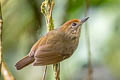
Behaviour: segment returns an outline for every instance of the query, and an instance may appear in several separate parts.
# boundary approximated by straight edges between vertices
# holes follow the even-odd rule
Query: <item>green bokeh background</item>
[[[30,49],[35,42],[43,35],[47,32],[46,28],[45,19],[43,15],[41,14],[40,9],[41,4],[43,0],[1,0],[2,2],[2,6],[3,28],[3,44],[2,42],[3,50],[3,58],[12,74],[16,79],[17,80],[41,80],[44,68],[45,67],[38,66],[40,67],[34,67],[31,65],[19,71],[16,70],[14,66],[16,62],[22,58],[23,56],[27,55]],[[91,49],[92,54],[92,58],[93,76],[94,80],[120,80],[120,0],[90,0],[90,4],[89,15],[90,19],[88,20]],[[87,76],[87,46],[85,36],[85,28],[83,24],[79,45],[73,56],[66,60],[61,63],[61,80],[85,80]],[[53,12],[53,16],[55,27],[56,28],[63,24],[67,20],[76,18],[79,19],[84,17],[85,9],[85,0],[55,0],[55,6]],[[45,80],[53,80],[54,78],[54,74],[52,70],[52,66],[50,64],[47,74],[47,79]]]

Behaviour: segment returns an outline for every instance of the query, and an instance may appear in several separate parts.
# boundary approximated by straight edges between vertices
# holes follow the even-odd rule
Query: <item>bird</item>
[[[25,67],[29,65],[30,64],[32,64],[34,66],[42,66],[46,65],[55,64],[60,62],[72,56],[72,55],[76,49],[78,45],[81,31],[82,25],[83,23],[87,21],[89,17],[86,17],[82,19],[73,19],[69,20],[66,22],[60,27],[56,29],[50,31],[39,39],[32,47],[30,51],[27,56],[26,56],[20,60],[15,64],[16,69],[19,70],[20,70]]]

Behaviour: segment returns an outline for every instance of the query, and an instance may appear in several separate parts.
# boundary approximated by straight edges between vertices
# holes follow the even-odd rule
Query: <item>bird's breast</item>
[[[63,53],[66,54],[68,54],[68,56],[71,56],[74,52],[76,49],[78,45],[79,39],[75,38],[77,39],[71,40],[66,40],[64,43],[64,49]]]

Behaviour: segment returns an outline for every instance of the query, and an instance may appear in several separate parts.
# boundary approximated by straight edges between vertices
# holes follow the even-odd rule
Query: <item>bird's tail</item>
[[[34,57],[31,57],[27,56],[25,57],[19,61],[17,62],[15,66],[17,70],[19,70],[30,64],[34,61]]]

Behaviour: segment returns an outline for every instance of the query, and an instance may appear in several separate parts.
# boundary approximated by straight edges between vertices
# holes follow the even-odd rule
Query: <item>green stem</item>
[[[54,5],[54,0],[46,0],[42,3],[41,7],[41,11],[45,17],[46,22],[48,31],[50,31],[54,29],[54,26],[52,16],[52,12]],[[56,64],[53,65],[53,66],[55,74],[55,78],[56,80],[60,80],[59,74],[60,72],[60,63]],[[44,77],[46,74],[46,68],[45,70],[45,74]],[[47,69],[47,66],[46,67]]]
[[[2,50],[2,31],[3,25],[2,12],[2,5],[1,0],[0,1],[0,73],[1,71],[0,76],[1,78],[1,74],[3,76],[4,80],[15,80],[15,79],[8,69],[7,66],[3,60],[2,55],[3,55]]]
[[[55,72],[55,78],[56,80],[60,80],[60,76],[59,78],[60,72],[60,63],[56,64],[55,65],[54,63],[53,68]]]
[[[50,31],[54,29],[54,26],[52,16],[52,12],[54,5],[54,0],[46,0],[42,3],[41,8],[41,12],[44,14],[46,22],[48,29],[48,31]]]
[[[1,0],[0,3],[0,71],[1,73],[2,63],[2,17],[1,4]],[[0,72],[0,76],[1,78],[1,74]]]

